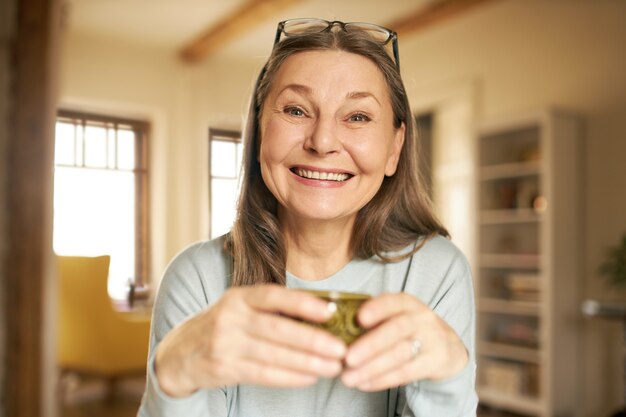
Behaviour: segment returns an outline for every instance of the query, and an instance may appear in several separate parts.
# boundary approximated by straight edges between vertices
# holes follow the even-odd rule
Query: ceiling
[[[66,26],[68,31],[77,35],[85,34],[122,40],[133,43],[163,47],[178,52],[191,43],[200,35],[215,26],[230,21],[250,4],[250,0],[67,0]],[[401,19],[408,14],[414,13],[434,2],[430,0],[282,0],[266,17],[254,20],[249,29],[239,32],[212,53],[222,55],[247,56],[266,56],[269,52],[278,21],[296,17],[316,17],[333,20],[374,22],[384,26]],[[274,0],[256,0],[261,3]]]

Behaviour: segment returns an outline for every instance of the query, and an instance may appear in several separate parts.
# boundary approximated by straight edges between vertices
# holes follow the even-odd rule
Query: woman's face
[[[404,138],[404,125],[396,130],[393,125],[393,114],[387,86],[382,73],[373,62],[362,56],[341,51],[308,51],[291,55],[279,68],[263,106],[260,122],[260,147],[258,156],[264,182],[282,207],[281,213],[294,219],[325,220],[354,219],[357,213],[378,191],[385,175],[394,175]]]

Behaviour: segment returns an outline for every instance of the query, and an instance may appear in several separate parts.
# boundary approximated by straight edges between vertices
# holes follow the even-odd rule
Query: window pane
[[[239,175],[241,171],[242,160],[243,156],[243,144],[241,143],[237,143],[237,170],[236,174]]]
[[[131,130],[125,130],[118,130],[118,151],[117,155],[118,159],[118,169],[128,169],[130,170],[135,168],[135,133]]]
[[[238,194],[238,180],[234,179],[213,179],[211,183],[211,237],[217,237],[229,232],[235,219],[236,201]]]
[[[106,158],[107,154],[106,149],[106,129],[100,126],[87,125],[85,131],[85,166],[92,167],[106,167],[107,163]]]
[[[109,283],[109,293],[115,298],[123,298],[128,279],[135,276],[135,227],[134,223],[135,207],[134,173],[106,170],[56,167],[55,173],[54,218],[54,251],[61,255],[93,256],[102,255],[111,255],[111,261]]]
[[[107,168],[116,169],[115,165],[117,150],[117,146],[115,138],[116,134],[116,130],[113,128],[109,128],[107,131]]]
[[[74,142],[75,136],[75,129],[73,124],[65,123],[60,122],[56,124],[55,137],[55,164],[72,165],[75,163],[74,157],[75,158]]]
[[[84,165],[84,154],[83,150],[84,148],[83,139],[85,130],[84,126],[80,125],[75,125],[76,133],[76,137],[75,144],[76,148],[75,155],[75,165],[80,166]]]
[[[232,178],[236,178],[238,173],[237,170],[237,152],[236,148],[237,144],[234,142],[213,140],[211,143],[211,175],[214,176]]]

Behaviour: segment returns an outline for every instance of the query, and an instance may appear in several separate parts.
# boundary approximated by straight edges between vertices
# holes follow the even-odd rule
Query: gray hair
[[[434,215],[428,194],[423,185],[419,161],[416,127],[399,70],[383,45],[372,40],[366,32],[356,31],[331,30],[325,32],[289,37],[277,44],[260,74],[255,87],[243,136],[245,153],[244,155],[242,185],[235,224],[226,239],[225,246],[233,258],[233,273],[231,285],[253,285],[261,283],[285,284],[286,253],[277,217],[277,201],[263,181],[257,155],[260,143],[259,123],[265,101],[271,89],[277,71],[288,57],[301,52],[315,50],[340,50],[366,57],[380,69],[386,82],[392,107],[395,129],[405,125],[405,137],[396,172],[393,176],[385,177],[377,194],[357,214],[351,241],[353,255],[360,258],[367,258],[376,255],[386,262],[395,262],[410,256],[421,248],[421,244],[415,246],[414,250],[398,257],[388,257],[387,252],[401,249],[423,237],[422,243],[437,234],[448,237],[448,233]]]

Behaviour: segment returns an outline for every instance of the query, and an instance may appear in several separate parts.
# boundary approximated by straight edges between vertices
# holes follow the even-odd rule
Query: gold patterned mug
[[[371,298],[369,294],[363,294],[334,291],[302,290],[328,302],[330,307],[334,312],[331,318],[327,321],[323,323],[309,323],[315,326],[327,330],[343,340],[348,345],[354,341],[366,331],[358,323],[356,315],[361,305],[366,301]]]

